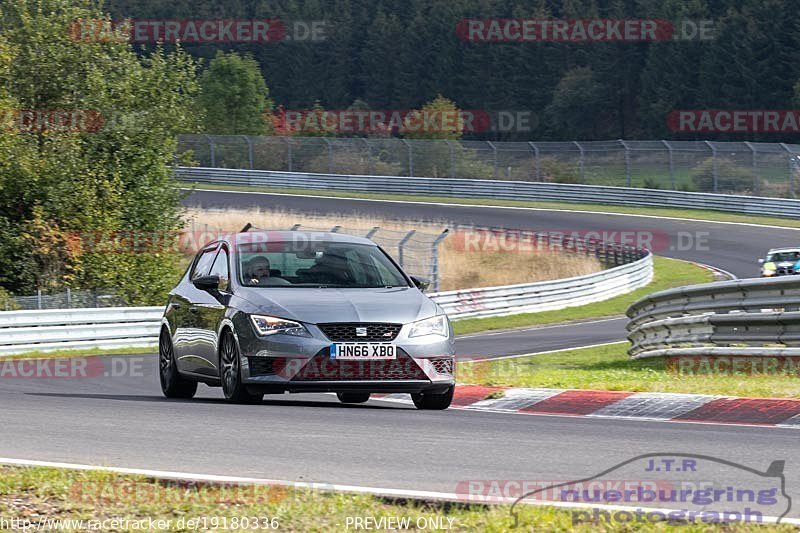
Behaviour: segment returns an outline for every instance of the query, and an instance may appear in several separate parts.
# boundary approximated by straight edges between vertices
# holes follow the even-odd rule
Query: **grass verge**
[[[680,393],[760,397],[800,398],[800,381],[797,374],[775,375],[733,373],[729,375],[705,374],[687,375],[668,370],[663,359],[632,360],[627,356],[628,342],[622,342],[606,346],[564,351],[556,353],[502,360],[459,364],[458,379],[461,384],[480,384],[493,386],[650,392]]]
[[[695,284],[705,283],[713,281],[713,274],[706,269],[687,262],[659,257],[654,257],[654,280],[647,286],[630,293],[604,301],[583,306],[536,313],[530,313],[500,317],[458,320],[453,323],[456,334],[460,335],[485,331],[568,322],[569,321],[608,317],[623,314],[633,302],[651,293],[670,288]]]
[[[78,357],[104,356],[127,355],[138,355],[155,353],[158,345],[154,344],[151,346],[145,346],[129,348],[103,349],[98,348],[88,349],[79,349],[48,351],[41,351],[27,352],[20,354],[4,356],[0,356],[0,361],[24,359],[59,358]]]
[[[800,228],[800,220],[786,218],[745,215],[709,210],[648,207],[637,207],[600,204],[534,201],[494,200],[496,199],[471,199],[447,197],[377,194],[354,192],[345,192],[311,189],[274,188],[238,186],[232,185],[218,186],[207,184],[185,182],[185,189],[200,189],[289,194],[334,197],[342,197],[432,203],[499,206],[531,208],[547,210],[602,212],[648,216],[682,218],[701,221],[710,221],[768,225],[790,228]]]
[[[348,518],[408,518],[413,525],[410,530],[435,529],[417,526],[417,519],[422,525],[438,520],[447,530],[502,532],[511,530],[514,523],[508,506],[487,506],[383,499],[371,496],[254,486],[225,487],[171,482],[159,482],[136,476],[122,476],[106,472],[65,470],[45,468],[0,467],[0,515],[4,520],[27,519],[37,524],[40,519],[59,520],[127,520],[128,527],[104,528],[118,531],[139,530],[190,531],[189,521],[206,525],[206,530],[264,530],[263,525],[276,525],[278,530],[312,532],[354,530],[352,523],[348,529]],[[519,506],[519,531],[662,531],[701,532],[794,531],[787,526],[650,525],[612,524],[604,522],[573,524],[571,511],[549,507]],[[134,521],[144,521],[146,527],[131,527]],[[63,529],[76,530],[80,526],[74,524]],[[249,528],[242,518],[247,517]]]

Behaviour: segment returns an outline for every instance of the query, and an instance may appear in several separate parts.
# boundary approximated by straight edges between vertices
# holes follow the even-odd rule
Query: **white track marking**
[[[601,211],[594,211],[575,209],[541,208],[531,207],[490,205],[484,204],[470,204],[439,202],[409,201],[405,200],[373,199],[366,198],[299,194],[252,191],[240,191],[209,189],[195,189],[184,187],[178,189],[193,192],[210,192],[217,193],[296,197],[320,199],[386,203],[397,203],[409,205],[430,205],[444,207],[463,207],[531,211],[540,211],[604,215],[615,216],[645,218],[691,222],[745,226],[752,227],[800,231],[800,228],[742,222],[721,221],[653,215],[621,213]]]
[[[629,341],[616,341],[612,342],[602,343],[597,344],[573,347],[554,350],[515,355],[476,359],[472,359],[464,361],[456,359],[458,363],[465,363],[486,362],[509,359],[551,354],[576,350],[594,348],[621,344],[625,344]]]
[[[100,471],[126,475],[139,475],[162,480],[175,480],[227,484],[249,484],[279,486],[343,493],[371,494],[376,496],[457,502],[479,504],[502,504],[509,505],[515,502],[517,498],[498,497],[469,499],[468,495],[461,495],[454,493],[383,488],[308,482],[297,482],[259,478],[228,476],[115,467],[9,458],[0,458],[0,464],[30,467],[41,467],[87,471]],[[624,511],[635,512],[640,508],[628,506],[620,506],[600,504],[583,504],[568,502],[553,502],[523,499],[520,504],[542,507],[553,507],[565,509],[602,509],[612,511]],[[800,525],[800,519],[763,516],[763,523],[770,523],[795,524]],[[646,508],[651,511],[666,513],[680,509],[656,508]]]

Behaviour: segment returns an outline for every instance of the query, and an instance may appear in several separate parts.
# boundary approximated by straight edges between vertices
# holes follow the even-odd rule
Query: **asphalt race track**
[[[148,469],[454,493],[460,480],[567,480],[585,478],[641,453],[703,453],[763,470],[774,460],[786,459],[786,491],[800,502],[800,461],[796,461],[799,433],[795,429],[708,425],[491,413],[462,410],[423,413],[403,405],[375,400],[364,406],[342,406],[331,395],[303,395],[268,397],[262,406],[236,406],[223,403],[221,392],[201,385],[195,401],[167,401],[160,394],[155,355],[138,359],[141,367],[118,375],[79,379],[26,379],[0,378],[0,457]],[[185,202],[206,207],[253,206],[322,213],[361,213],[393,217],[542,230],[651,230],[665,232],[670,241],[658,254],[703,262],[745,278],[757,274],[757,259],[770,247],[799,244],[800,236],[793,230],[588,213],[393,203],[268,195],[195,192]],[[624,319],[614,319],[557,327],[531,328],[509,332],[466,336],[457,340],[459,355],[496,356],[535,352],[615,341],[624,337]],[[684,250],[676,246],[679,233],[703,234],[707,245]],[[746,483],[745,472],[733,470],[719,482]],[[789,515],[800,516],[797,504]]]

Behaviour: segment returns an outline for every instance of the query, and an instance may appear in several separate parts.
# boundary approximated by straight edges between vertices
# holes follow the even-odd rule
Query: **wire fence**
[[[249,169],[336,174],[436,177],[568,183],[793,198],[800,194],[800,145],[775,143],[688,141],[630,141],[514,142],[421,140],[389,138],[265,137],[238,136],[184,135],[179,140],[179,154],[187,153],[199,166],[213,168]]]
[[[121,307],[127,305],[124,299],[112,293],[100,290],[72,290],[68,289],[64,292],[52,294],[44,294],[39,290],[36,295],[24,296],[14,296],[4,299],[1,309],[5,311],[18,310],[32,310],[55,309]]]

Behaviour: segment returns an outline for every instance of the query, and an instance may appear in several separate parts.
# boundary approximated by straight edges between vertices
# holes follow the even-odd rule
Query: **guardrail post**
[[[585,180],[584,157],[584,150],[578,141],[573,141],[573,145],[577,146],[580,152],[579,164],[579,168],[580,182],[585,185]]]
[[[440,287],[439,264],[439,247],[441,243],[449,234],[449,228],[446,228],[434,241],[432,244],[431,273],[431,284],[434,292],[438,292]]]
[[[366,235],[365,238],[370,239],[380,230],[380,227],[376,226],[377,227],[373,227]]]
[[[718,163],[717,152],[716,148],[712,145],[710,141],[703,142],[710,148],[712,152],[713,168],[713,192],[718,194]]]
[[[416,230],[411,230],[399,241],[398,246],[398,258],[400,267],[403,268],[404,266],[404,250],[406,244],[416,232]]]
[[[339,225],[335,225],[330,231],[330,233],[337,233],[341,228],[341,226]]]
[[[624,148],[625,152],[626,179],[626,186],[631,187],[632,182],[631,169],[630,150],[628,144],[624,140],[620,139],[619,141]]]
[[[677,190],[676,183],[674,168],[674,156],[672,147],[666,140],[662,140],[662,142],[666,147],[668,151],[669,161],[669,165],[670,181],[672,190]]]
[[[493,163],[494,179],[498,179],[498,154],[496,146],[490,141],[486,141],[489,146],[493,151]]]
[[[757,153],[751,142],[745,141],[744,144],[751,150],[752,158],[752,167],[753,187],[753,191],[754,195],[759,196],[760,183],[759,182],[757,168]]]
[[[539,152],[538,148],[534,142],[529,142],[529,147],[533,148],[535,160],[535,175],[536,181],[541,181],[541,173]]]

